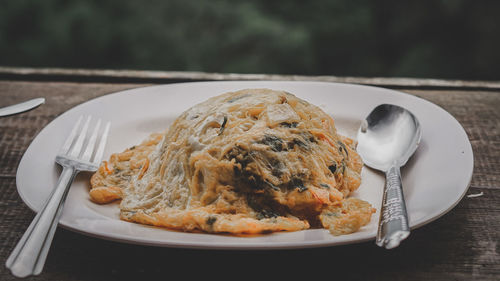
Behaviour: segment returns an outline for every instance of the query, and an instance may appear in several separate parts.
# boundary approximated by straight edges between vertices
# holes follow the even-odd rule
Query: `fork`
[[[43,268],[60,217],[62,213],[63,206],[70,187],[76,175],[81,171],[95,172],[98,168],[102,158],[110,126],[110,122],[106,122],[92,161],[91,160],[97,140],[99,130],[101,126],[101,120],[99,119],[96,124],[92,133],[86,142],[85,141],[91,118],[89,115],[80,130],[80,126],[84,117],[80,116],[60,151],[57,155],[55,161],[63,168],[57,184],[46,201],[42,208],[35,217],[7,260],[6,267],[10,269],[13,275],[17,277],[23,277],[40,274]],[[83,150],[84,141],[87,145]]]

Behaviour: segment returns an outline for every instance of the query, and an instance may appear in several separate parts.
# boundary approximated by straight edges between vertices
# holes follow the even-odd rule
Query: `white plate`
[[[208,82],[175,84],[133,89],[103,96],[89,101],[75,107],[56,118],[41,131],[28,148],[20,163],[17,174],[18,192],[25,203],[34,210],[39,210],[57,180],[60,169],[54,162],[55,156],[79,115],[91,115],[112,121],[112,125],[105,157],[138,143],[152,132],[159,132],[167,128],[179,114],[188,108],[214,95],[247,88],[268,88],[288,91],[320,107],[334,117],[338,131],[353,138],[360,123],[374,107],[382,103],[393,103],[407,108],[417,116],[423,128],[422,141],[416,153],[402,170],[404,190],[411,228],[415,228],[430,222],[452,209],[465,194],[471,179],[473,168],[473,157],[471,145],[461,125],[448,113],[432,103],[410,95],[387,89],[357,85],[314,82],[234,81],[230,82]],[[287,232],[245,237],[196,233],[185,233],[126,222],[119,219],[118,204],[98,205],[90,202],[88,192],[90,175],[83,174],[78,176],[69,193],[60,224],[69,229],[93,236],[117,241],[158,246],[223,249],[262,249],[320,247],[352,243],[375,239],[379,213],[374,214],[370,223],[354,234],[335,237],[323,228],[294,232]],[[379,210],[384,182],[383,175],[364,166],[362,174],[362,184],[354,196],[367,200]]]

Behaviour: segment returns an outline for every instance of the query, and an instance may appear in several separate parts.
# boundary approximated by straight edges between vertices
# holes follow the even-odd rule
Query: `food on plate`
[[[95,202],[103,204],[120,199],[120,218],[127,221],[188,231],[201,231],[213,233],[266,233],[278,231],[293,231],[311,228],[328,228],[333,235],[352,233],[368,223],[374,210],[368,202],[348,196],[362,183],[360,175],[363,164],[355,149],[355,141],[337,134],[333,119],[319,108],[287,92],[264,89],[246,89],[213,97],[183,112],[164,133],[154,133],[140,144],[131,147],[120,153],[113,154],[108,161],[103,161],[98,170],[91,178],[90,198]]]

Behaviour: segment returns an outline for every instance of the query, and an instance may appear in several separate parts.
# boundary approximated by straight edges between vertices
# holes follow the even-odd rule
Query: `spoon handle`
[[[400,167],[394,164],[386,173],[386,181],[380,215],[376,244],[387,249],[391,249],[397,247],[401,241],[408,237],[410,233],[406,208],[403,194],[401,177],[400,172]]]

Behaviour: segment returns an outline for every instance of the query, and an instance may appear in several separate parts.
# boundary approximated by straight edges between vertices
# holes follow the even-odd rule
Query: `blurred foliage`
[[[239,1],[219,0],[149,0],[141,1],[119,0],[43,0],[0,0],[0,66],[95,68],[199,71],[216,72],[296,74],[313,75],[427,77],[461,79],[488,79],[499,80],[500,68],[500,1],[394,1],[274,0]]]

